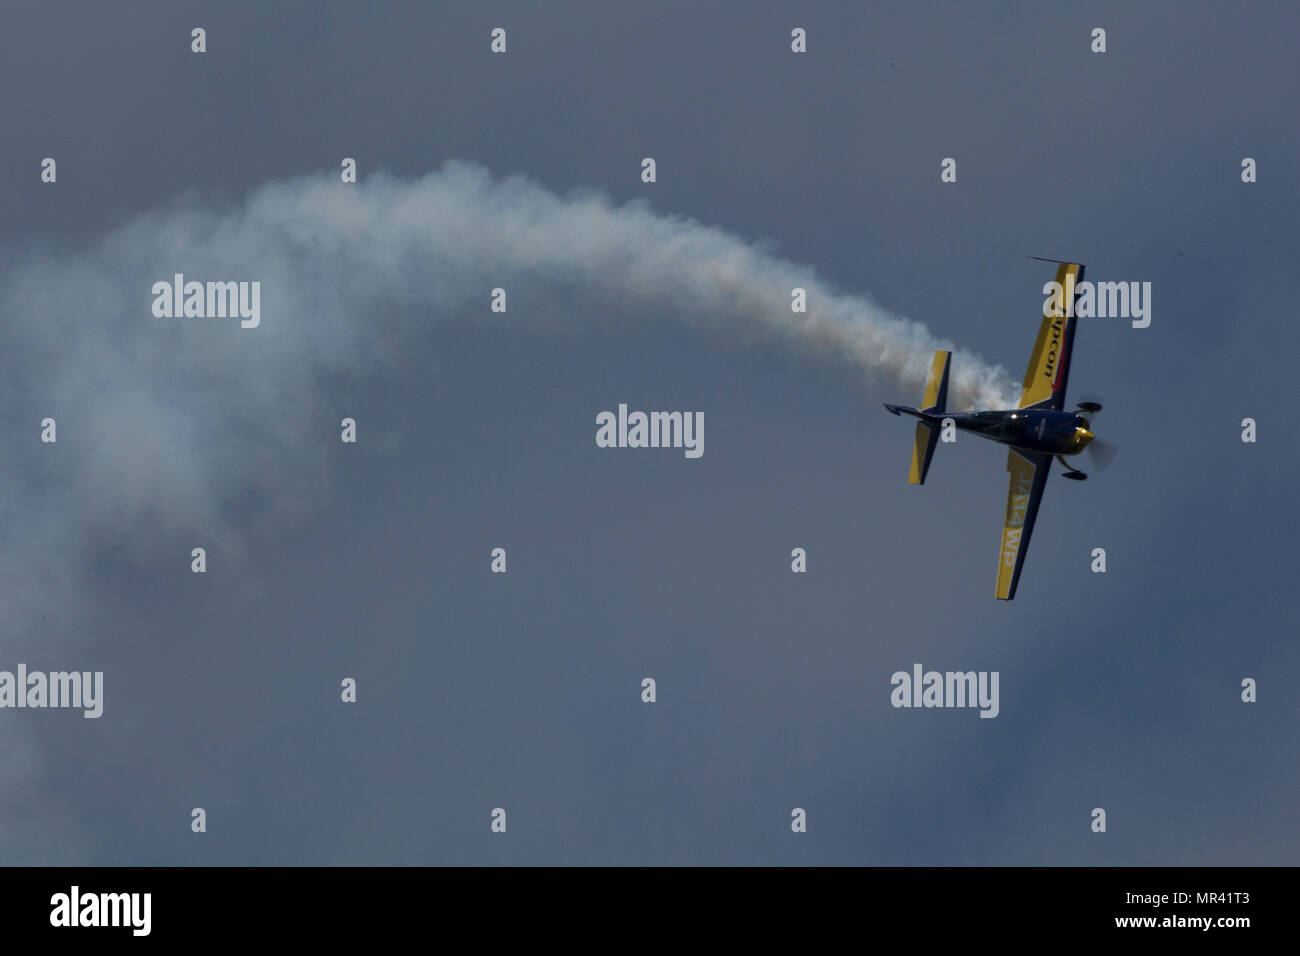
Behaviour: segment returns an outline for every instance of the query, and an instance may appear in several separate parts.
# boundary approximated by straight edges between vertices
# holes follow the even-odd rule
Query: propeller
[[[1081,396],[1076,405],[1078,411],[1086,415],[1092,416],[1101,412],[1103,407],[1100,397],[1093,395],[1086,394]]]
[[[1085,447],[1084,451],[1089,457],[1095,471],[1100,472],[1105,470],[1113,460],[1119,450],[1116,445],[1103,439],[1094,438]]]
[[[1106,440],[1094,437],[1084,449],[1095,471],[1104,471],[1113,460],[1117,453],[1117,446]],[[1103,404],[1098,396],[1090,394],[1082,394],[1076,404],[1077,411],[1087,419],[1090,430],[1093,421],[1102,410]]]

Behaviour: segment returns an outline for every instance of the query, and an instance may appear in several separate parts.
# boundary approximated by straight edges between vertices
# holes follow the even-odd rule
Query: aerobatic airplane
[[[1060,262],[1056,278],[1064,306],[1058,310],[1047,305],[1025,377],[1018,409],[946,413],[950,352],[938,350],[928,377],[922,408],[885,404],[894,415],[904,413],[918,418],[909,480],[910,484],[923,484],[945,421],[958,428],[1009,446],[1007,469],[1011,474],[1001,541],[995,597],[1011,601],[1016,590],[1053,457],[1067,468],[1064,477],[1080,481],[1088,477],[1065,461],[1064,456],[1077,454],[1094,441],[1090,420],[1102,407],[1096,401],[1081,401],[1074,412],[1063,410],[1077,319],[1074,307],[1077,286],[1083,281],[1084,265]],[[1108,446],[1099,441],[1089,449],[1097,455],[1098,466],[1103,468],[1111,453]]]

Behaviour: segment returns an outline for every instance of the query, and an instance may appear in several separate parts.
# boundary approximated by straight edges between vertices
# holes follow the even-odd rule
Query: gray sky
[[[123,864],[448,863],[1295,864],[1298,732],[1293,476],[1300,461],[1287,429],[1298,340],[1286,285],[1295,263],[1297,12],[1290,4],[1019,5],[603,4],[141,4],[122,11],[14,4],[0,28],[1,392],[5,400],[3,668],[104,670],[105,714],[1,710],[0,851],[5,862]],[[357,270],[313,278],[320,329],[277,328],[270,290],[259,330],[153,320],[147,293],[160,248],[186,262],[187,228],[238,220],[248,195],[272,180],[336,176],[342,156],[409,181],[459,158],[565,195],[582,188],[730,232],[1022,375],[1051,267],[1021,253],[1085,261],[1091,279],[1152,282],[1152,326],[1083,319],[1069,386],[1104,397],[1098,431],[1121,447],[1111,469],[1080,484],[1051,478],[1016,601],[992,599],[1006,453],[974,439],[940,448],[924,489],[905,484],[912,427],[884,413],[881,401],[918,402],[845,361],[733,323],[713,324],[656,291],[638,299],[544,273],[522,280],[505,316],[459,307],[428,320],[429,277],[415,268],[365,312],[337,306],[372,277],[356,236]],[[918,661],[930,669],[1000,671],[1001,714],[891,708],[889,675]],[[617,406],[704,411],[706,454],[597,449],[594,417]],[[189,548],[212,542],[208,574],[189,573]],[[337,442],[341,416],[358,419],[359,445]],[[36,441],[46,414],[60,422],[56,447]],[[267,290],[286,266],[263,246]],[[493,26],[508,30],[508,54],[487,52]],[[494,546],[508,548],[509,573],[488,573]],[[958,183],[939,183],[939,159],[958,159]],[[791,27],[807,28],[809,53],[789,52]],[[809,573],[789,572],[793,546],[809,550]],[[208,29],[208,53],[189,52],[191,27]],[[358,703],[339,702],[341,677],[358,679]],[[641,157],[656,157],[659,182],[640,183]],[[790,833],[791,807],[807,808],[808,833]],[[39,182],[42,157],[58,159],[58,183]],[[507,808],[508,833],[489,833],[492,808]],[[1242,157],[1258,160],[1259,182],[1240,183]],[[1243,677],[1259,681],[1259,703],[1239,701]],[[207,809],[208,833],[190,833],[190,809]],[[1094,26],[1107,28],[1108,53],[1088,51]],[[658,680],[658,702],[640,703],[643,676]],[[1245,416],[1260,423],[1256,445],[1239,441]],[[1101,546],[1110,570],[1090,574],[1089,551]],[[1101,806],[1109,832],[1091,834],[1089,811]]]

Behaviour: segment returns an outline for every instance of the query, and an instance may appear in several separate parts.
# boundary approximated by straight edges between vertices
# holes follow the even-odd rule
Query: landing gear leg
[[[1082,481],[1087,478],[1087,474],[1073,468],[1061,455],[1056,455],[1057,460],[1068,470],[1062,476],[1069,479]]]

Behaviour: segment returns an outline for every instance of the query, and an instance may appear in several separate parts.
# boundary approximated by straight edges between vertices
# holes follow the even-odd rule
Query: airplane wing
[[[1056,275],[1056,281],[1063,293],[1060,299],[1061,308],[1055,310],[1045,303],[1043,319],[1024,380],[1019,408],[1063,409],[1077,319],[1074,307],[1078,286],[1083,281],[1084,265],[1074,263],[1060,263]]]
[[[1059,263],[1055,280],[1062,293],[1058,300],[1046,302],[1039,332],[1025,376],[1019,407],[1061,410],[1064,405],[1077,319],[1074,308],[1079,284],[1083,281],[1084,265],[1076,263]],[[1011,449],[1008,453],[1007,469],[1010,475],[997,578],[996,597],[1009,601],[1014,597],[1052,460],[1051,456]]]
[[[997,576],[996,597],[1005,600],[1013,600],[1052,460],[1050,456],[1009,449],[1007,468],[1011,475],[1008,493]]]

